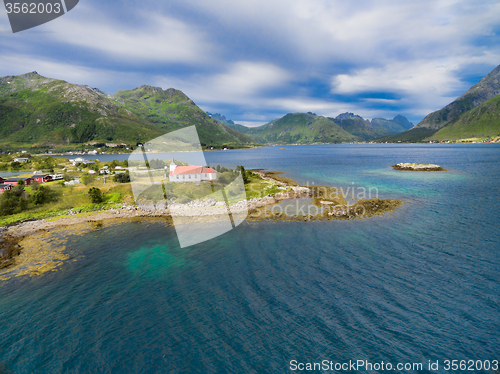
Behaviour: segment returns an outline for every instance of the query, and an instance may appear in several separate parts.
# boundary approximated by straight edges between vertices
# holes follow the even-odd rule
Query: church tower
[[[170,172],[172,173],[175,169],[177,166],[175,162],[174,157],[172,157],[172,160],[170,164]]]

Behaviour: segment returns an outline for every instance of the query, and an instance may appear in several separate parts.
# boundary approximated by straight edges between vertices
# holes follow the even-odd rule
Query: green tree
[[[45,203],[47,199],[47,194],[48,190],[45,186],[41,185],[43,186],[39,186],[37,190],[31,195],[31,199],[34,205],[40,205]]]
[[[164,168],[165,164],[165,161],[157,159],[153,159],[149,162],[150,168],[155,169],[160,169]]]
[[[21,164],[19,162],[15,161],[10,164],[12,169],[15,170],[19,170],[21,166]]]
[[[250,182],[249,178],[248,173],[245,169],[243,165],[237,167],[237,169],[239,169],[241,173],[243,180],[244,184],[248,184]]]
[[[116,174],[113,178],[114,181],[118,183],[126,183],[130,182],[130,175],[127,173],[119,173],[121,174]]]
[[[13,214],[15,209],[16,209],[18,200],[17,199],[15,195],[12,191],[7,190],[5,191],[0,196],[0,215],[4,216]]]
[[[89,189],[88,195],[92,203],[97,204],[102,202],[103,200],[103,196],[102,192],[99,188],[93,187]]]
[[[26,199],[22,196],[20,196],[18,201],[18,205],[16,211],[21,212],[27,209],[28,207],[28,200]]]
[[[90,174],[84,174],[81,179],[84,184],[87,185],[95,181],[95,176]]]

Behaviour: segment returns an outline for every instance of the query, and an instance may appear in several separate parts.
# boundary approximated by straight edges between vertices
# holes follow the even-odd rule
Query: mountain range
[[[343,113],[334,118],[321,116],[309,112],[307,113],[291,113],[258,127],[248,127],[234,123],[220,114],[211,114],[212,117],[224,123],[228,126],[251,137],[257,142],[261,143],[300,144],[323,143],[340,143],[365,141],[383,135],[394,134],[405,131],[413,126],[406,118],[400,115],[391,120],[377,118],[366,120],[359,116],[349,112]]]
[[[255,144],[253,139],[213,119],[203,111],[190,99],[180,91],[172,88],[165,90],[157,87],[145,86],[109,95],[98,89],[44,77],[33,71],[24,75],[0,77],[0,149],[14,149],[24,147],[56,149],[71,148],[89,142],[110,142],[134,145],[138,142],[144,142],[173,130],[195,125],[203,147],[243,147]]]
[[[457,140],[475,138],[490,138],[500,136],[500,65],[499,65],[461,96],[443,108],[429,114],[419,123],[408,131],[395,135],[382,137],[374,140],[380,142],[407,142]]]
[[[293,144],[338,143],[370,141],[383,142],[412,142],[500,136],[500,65],[461,96],[442,109],[430,114],[415,126],[400,114],[392,119],[375,118],[368,120],[349,112],[343,113],[334,118],[317,115],[313,113],[290,113],[258,127],[248,127],[235,123],[219,113],[213,114],[204,112],[184,93],[173,88],[164,89],[146,85],[130,90],[119,91],[113,95],[109,95],[98,89],[41,76],[36,72],[15,76],[0,77],[0,150],[10,150],[30,147],[34,149],[75,149],[89,143],[110,142],[131,145],[149,140],[174,130],[194,125],[197,129],[203,148],[237,148],[253,146],[260,144]]]

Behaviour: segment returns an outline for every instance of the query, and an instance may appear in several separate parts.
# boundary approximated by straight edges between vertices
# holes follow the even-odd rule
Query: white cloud
[[[354,64],[366,64],[390,62],[396,59],[430,56],[441,58],[445,56],[454,55],[473,54],[470,49],[464,50],[463,46],[476,36],[491,35],[494,27],[498,26],[500,17],[500,4],[497,0],[475,2],[442,0],[403,1],[397,0],[363,1],[349,2],[337,0],[256,0],[249,2],[235,2],[231,0],[204,1],[200,0],[181,0],[185,7],[200,9],[211,19],[217,19],[217,23],[239,35],[253,35],[247,40],[256,49],[260,44],[265,51],[276,49],[276,57],[283,53],[295,60],[310,63],[315,65],[333,61]]]
[[[211,45],[196,27],[175,18],[157,13],[150,13],[140,10],[139,14],[142,22],[121,22],[110,18],[100,13],[97,7],[91,8],[83,4],[78,6],[78,10],[47,24],[47,29],[54,32],[53,37],[55,41],[89,49],[103,54],[114,60],[126,59],[138,62],[191,63],[197,64],[207,59]]]
[[[164,88],[171,87],[182,87],[186,94],[195,100],[205,103],[222,102],[226,104],[236,103],[241,105],[248,104],[261,94],[268,89],[278,88],[288,83],[291,77],[285,70],[271,64],[245,61],[241,61],[228,66],[225,72],[212,74],[208,74],[204,76],[196,75],[187,79],[182,79],[175,77],[157,77],[157,84]]]
[[[258,127],[263,125],[267,123],[269,121],[242,121],[236,120],[235,123],[240,124],[247,127]]]
[[[412,1],[390,0],[348,2],[337,0],[258,0],[243,2],[228,0],[170,0],[167,8],[157,2],[126,2],[120,10],[123,20],[115,13],[106,13],[105,7],[95,0],[88,0],[66,15],[35,30],[53,32],[34,36],[21,33],[0,38],[1,52],[0,73],[15,74],[37,69],[42,74],[98,87],[113,94],[113,89],[129,89],[144,83],[181,89],[197,103],[205,107],[235,107],[237,113],[248,112],[248,122],[267,122],[270,118],[257,118],[252,115],[261,111],[267,116],[280,111],[311,111],[331,117],[348,110],[367,117],[393,114],[391,109],[368,109],[376,106],[394,108],[394,112],[415,116],[423,116],[449,103],[470,86],[460,74],[465,70],[477,72],[500,63],[500,52],[493,43],[500,24],[500,2],[496,0],[432,0]],[[331,93],[358,96],[357,102],[345,103],[329,100],[330,93],[322,93],[324,85],[331,86]],[[398,100],[369,99],[371,92],[392,92]],[[6,21],[6,16],[0,21],[0,32]],[[137,73],[122,73],[114,70],[135,71]]]
[[[457,67],[453,65],[449,66],[430,61],[422,62],[418,61],[412,62],[395,62],[382,67],[372,67],[360,70],[350,74],[339,74],[332,79],[332,92],[342,94],[352,94],[366,92],[396,92],[413,95],[417,95],[426,92],[431,92],[435,95],[445,95],[455,91],[461,86],[454,75],[454,71]]]

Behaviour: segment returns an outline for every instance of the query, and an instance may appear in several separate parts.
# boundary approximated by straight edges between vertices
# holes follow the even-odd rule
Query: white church
[[[172,182],[192,182],[211,181],[215,181],[217,178],[217,171],[211,168],[204,168],[201,166],[177,166],[173,158],[170,164],[169,181]]]

